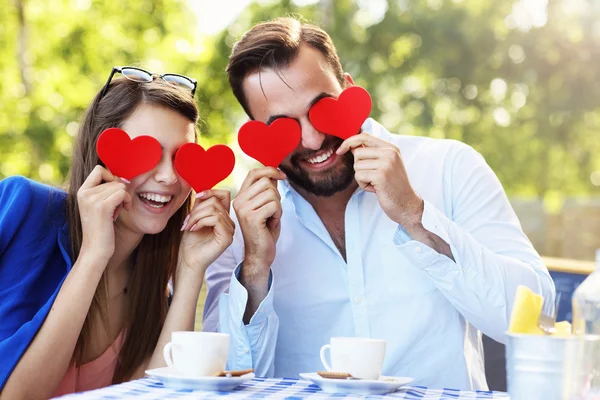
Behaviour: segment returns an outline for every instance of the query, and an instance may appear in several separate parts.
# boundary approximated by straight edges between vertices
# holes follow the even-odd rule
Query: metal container
[[[506,363],[508,391],[511,400],[600,400],[600,335],[591,335],[567,338],[507,333],[506,338]]]

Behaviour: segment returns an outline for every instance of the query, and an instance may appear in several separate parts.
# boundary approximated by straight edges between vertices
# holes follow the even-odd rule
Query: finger
[[[244,181],[239,191],[241,193],[248,189],[250,187],[257,181],[264,177],[271,179],[278,180],[282,180],[286,178],[285,174],[281,171],[275,168],[271,167],[264,167],[260,168],[256,168],[250,171]]]
[[[233,236],[234,230],[227,222],[223,214],[217,215],[210,215],[204,216],[198,220],[195,224],[190,226],[189,231],[198,231],[204,227],[213,227],[217,235],[224,236]]]
[[[278,221],[281,218],[282,212],[281,204],[276,201],[269,201],[264,204],[260,207],[254,211],[254,217],[260,220],[268,221],[269,219],[273,218]]]
[[[233,230],[223,222],[223,220],[215,216],[209,216],[200,220],[191,228],[190,232],[195,232],[200,230],[204,228],[212,228],[214,234],[217,238],[221,237],[229,241],[229,245],[233,240]]]
[[[126,184],[130,182],[123,178],[119,178],[119,180],[109,171],[100,165],[96,165],[81,187],[78,192],[78,199],[86,198],[92,201],[102,201],[109,197],[118,190],[124,189]],[[125,201],[122,205],[127,211],[131,210],[131,196],[127,194]],[[120,207],[113,212],[113,219],[115,222],[122,207]]]
[[[363,160],[355,161],[354,166],[354,170],[356,171],[377,170],[381,168],[382,168],[382,164],[381,160],[380,160],[366,159],[368,160]]]
[[[278,199],[281,199],[280,195],[277,189],[277,187],[273,180],[267,177],[263,177],[257,181],[243,192],[240,193],[236,199],[237,203],[250,201],[261,193],[271,189],[275,194]]]
[[[235,224],[227,214],[219,214],[220,218],[219,223],[216,227],[222,227],[224,232],[228,234],[229,235],[233,236],[233,235],[235,231]]]
[[[125,189],[125,194],[124,199],[122,205],[121,203],[122,208],[128,211],[131,211],[132,203],[132,197],[127,190],[125,186],[124,191]]]
[[[126,194],[125,199],[123,203],[123,208],[127,211],[131,211],[132,207],[132,197],[130,193],[126,190]]]
[[[213,197],[207,200],[199,202],[196,206],[196,203],[194,207],[189,214],[193,214],[202,211],[206,209],[210,209],[217,213],[221,213],[228,214],[228,211],[218,199]]]
[[[90,174],[86,179],[80,188],[80,190],[86,190],[97,186],[104,181],[105,182],[111,182],[117,179],[112,173],[105,168],[100,165],[96,165]]]
[[[213,215],[207,215],[194,222],[190,220],[189,227],[185,230],[190,232],[194,231],[198,231],[205,227],[213,227],[213,228],[217,226],[219,222],[219,216]]]
[[[221,215],[224,221],[229,228],[233,231],[235,230],[235,224],[233,220],[231,218],[229,213],[227,213],[219,212],[219,215]]]
[[[207,213],[217,215],[221,214],[227,216],[233,229],[235,225],[229,216],[228,210],[224,208],[222,204],[215,198],[212,198],[202,203],[197,207],[195,207],[185,220],[183,229],[185,229],[185,226],[191,226],[190,218],[199,215],[204,215]]]
[[[256,212],[259,215],[266,219],[266,223],[270,228],[274,228],[278,226],[280,222],[282,215],[282,209],[280,203],[273,201],[271,201],[260,207]]]
[[[114,214],[117,208],[125,201],[128,194],[124,188],[120,190],[116,191],[109,196],[105,201],[106,206],[110,212],[111,217],[114,217]]]
[[[354,156],[355,160],[380,159],[382,156],[382,148],[364,147],[360,147],[351,150]]]
[[[229,225],[232,230],[236,228],[228,213],[224,209],[221,204],[215,201],[213,204],[205,205],[202,207],[194,210],[185,220],[181,230],[188,230],[196,224],[198,220],[207,216],[223,216],[225,222]]]
[[[358,184],[360,188],[366,191],[371,191],[367,189],[373,186],[371,184],[360,181],[357,181]]]
[[[368,190],[366,189],[370,186],[375,186],[374,183],[375,178],[374,174],[378,171],[374,170],[364,170],[360,171],[355,172],[355,179],[359,184],[363,190]]]
[[[105,183],[98,186],[92,189],[91,194],[92,196],[96,196],[102,199],[102,200],[106,199],[111,196],[115,192],[121,190],[126,190],[126,185],[119,181],[112,181],[114,182]]]
[[[122,208],[122,205],[119,205],[115,210],[113,213],[113,221],[116,221],[120,212]]]
[[[275,204],[276,207],[272,217],[268,219],[268,224],[270,228],[274,228],[278,225],[279,225],[282,215],[282,208],[280,204],[279,205]],[[267,206],[270,212],[271,203],[270,202]]]
[[[233,241],[234,231],[232,228],[221,220],[215,225],[214,230],[214,232],[217,237],[228,238],[230,244]]]
[[[194,203],[194,207],[199,201],[204,201],[212,198],[216,198],[222,205],[226,210],[230,210],[230,206],[231,192],[228,190],[222,190],[216,189],[218,190],[207,190],[199,193],[194,197],[198,200]]]
[[[221,215],[222,215],[224,219],[227,224],[231,229],[233,232],[235,229],[235,223],[232,218],[231,218],[229,213],[225,214],[222,213]]]
[[[94,188],[90,190],[94,191],[98,190],[100,191],[89,198],[93,202],[104,201],[111,197],[115,193],[120,191],[124,191],[124,198],[123,202],[115,210],[113,216],[113,220],[116,221],[121,210],[124,209],[131,212],[132,201],[132,197],[126,190],[126,186],[122,183],[118,181],[114,181],[109,183],[103,184]]]
[[[352,136],[344,141],[336,151],[336,154],[341,155],[352,149],[362,146],[369,147],[385,147],[387,144],[389,147],[389,143],[373,136],[367,133],[362,133],[357,135]]]
[[[126,186],[124,183],[117,181],[107,183],[103,183],[95,187],[90,188],[83,192],[81,192],[82,197],[89,201],[95,202],[98,201],[102,201],[109,197],[115,192],[119,190],[125,190]]]
[[[205,208],[200,210],[195,210],[197,212],[191,213],[187,216],[181,229],[181,231],[189,231],[191,227],[195,226],[197,222],[201,219],[205,217],[212,216],[217,216],[218,212],[214,208],[210,207]]]
[[[375,192],[375,188],[372,183],[371,181],[365,179],[368,179],[360,176],[359,174],[358,178],[355,173],[355,179],[361,189],[368,192]]]
[[[256,210],[268,203],[274,201],[280,204],[280,200],[277,192],[273,189],[269,189],[262,192],[253,197],[250,201],[246,202],[240,211],[246,214]]]
[[[125,190],[125,194],[123,202],[116,208],[113,216],[113,220],[116,221],[122,209],[124,209],[127,211],[131,211],[132,199],[131,195]]]
[[[213,227],[214,231],[217,236],[228,237],[233,237],[234,229],[228,224],[224,215],[220,214],[218,215],[206,215],[202,217],[192,224],[190,224],[189,232],[193,232],[198,231],[206,227]]]

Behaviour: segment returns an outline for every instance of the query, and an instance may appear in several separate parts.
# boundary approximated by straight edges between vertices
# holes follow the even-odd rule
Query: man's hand
[[[423,202],[413,189],[410,182],[398,148],[393,144],[365,133],[350,137],[335,151],[339,156],[351,150],[355,158],[354,168],[356,181],[363,190],[375,193],[383,210],[390,219],[403,226],[412,224],[416,221],[420,221],[423,210]]]
[[[416,193],[411,185],[399,150],[395,145],[366,133],[362,133],[345,140],[336,152],[339,156],[351,150],[355,158],[354,168],[356,181],[363,190],[375,193],[382,209],[391,220],[403,226],[412,239],[427,245],[438,252],[454,260],[450,247],[443,239],[424,228],[421,222],[424,209],[424,202]]]
[[[281,198],[276,185],[277,180],[281,180],[286,178],[284,173],[272,167],[264,167],[252,170],[245,179],[233,204],[244,238],[245,254],[242,268],[239,278],[241,284],[248,290],[249,298],[246,311],[245,322],[247,323],[258,307],[268,292],[268,283],[271,265],[275,257],[276,243],[280,234],[280,222],[282,215]]]

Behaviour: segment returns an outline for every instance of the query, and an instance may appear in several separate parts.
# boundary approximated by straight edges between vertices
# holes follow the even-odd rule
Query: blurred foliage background
[[[510,195],[541,197],[600,194],[600,2],[589,0],[527,0],[507,1],[485,0],[297,0],[252,2],[241,9],[238,1],[130,0],[125,3],[93,0],[0,0],[0,71],[0,178],[20,174],[53,184],[62,184],[68,171],[72,143],[82,111],[101,88],[113,65],[138,65],[157,72],[184,73],[199,79],[198,100],[202,117],[202,143],[235,142],[235,133],[246,118],[228,86],[224,70],[233,42],[254,23],[280,16],[293,15],[318,24],[331,34],[345,68],[374,98],[373,116],[394,133],[458,139],[471,145],[484,155]],[[200,33],[198,16],[215,15],[227,13],[235,17],[219,32],[209,35]],[[234,181],[243,180],[243,161]]]
[[[281,16],[295,16],[320,25],[333,37],[345,70],[374,97],[373,116],[392,132],[462,140],[481,152],[501,180],[531,241],[542,255],[591,259],[600,242],[600,200],[589,200],[600,195],[600,0],[258,0],[134,0],[122,1],[79,0],[0,0],[0,178],[18,174],[56,185],[63,185],[69,168],[71,148],[80,117],[115,65],[137,65],[152,71],[182,73],[198,79],[197,99],[201,112],[201,144],[224,142],[236,149],[235,134],[246,118],[230,91],[224,71],[232,45],[252,24]],[[252,161],[238,153],[234,176],[225,184],[234,190],[239,187]],[[203,25],[226,20],[226,24],[207,34]],[[204,293],[200,297],[195,329],[200,329]]]

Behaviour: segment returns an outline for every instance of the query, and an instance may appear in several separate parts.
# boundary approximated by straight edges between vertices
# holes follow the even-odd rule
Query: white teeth
[[[328,159],[333,153],[333,149],[331,149],[328,151],[318,156],[307,159],[306,161],[312,164],[319,163],[324,161]]]
[[[140,193],[139,196],[143,198],[157,202],[164,203],[166,203],[170,201],[172,197],[171,195],[162,195],[154,193]]]

